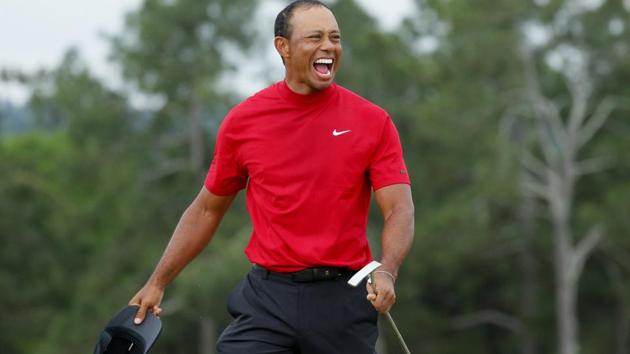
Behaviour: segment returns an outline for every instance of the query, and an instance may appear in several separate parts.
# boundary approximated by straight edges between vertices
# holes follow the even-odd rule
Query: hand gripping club
[[[361,283],[363,279],[368,278],[368,282],[375,291],[377,285],[374,283],[373,274],[374,270],[375,270],[382,265],[376,261],[372,261],[365,266],[351,277],[348,284],[354,287]],[[411,354],[411,353],[405,342],[392,317],[390,313],[386,311],[385,316],[392,327],[402,347],[406,354]]]

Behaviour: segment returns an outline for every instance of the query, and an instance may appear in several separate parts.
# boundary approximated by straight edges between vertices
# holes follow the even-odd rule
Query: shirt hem
[[[411,185],[411,184],[410,180],[390,180],[392,181],[388,181],[381,183],[373,185],[373,190],[376,191],[382,188],[393,185],[398,184],[402,184]]]

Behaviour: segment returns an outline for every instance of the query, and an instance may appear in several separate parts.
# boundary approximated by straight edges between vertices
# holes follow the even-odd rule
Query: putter
[[[382,265],[376,261],[372,261],[365,266],[351,277],[348,284],[354,287],[358,286],[364,278],[368,277],[368,284],[375,290],[376,285],[373,278],[373,272]],[[406,354],[411,354],[411,353],[395,323],[390,313],[386,311],[385,316],[393,329],[403,349]]]

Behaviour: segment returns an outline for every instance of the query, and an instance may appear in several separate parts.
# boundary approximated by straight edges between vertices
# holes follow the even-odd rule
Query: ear
[[[274,39],[274,45],[276,49],[279,54],[283,59],[288,58],[290,57],[289,40],[286,38],[278,36],[277,35]]]

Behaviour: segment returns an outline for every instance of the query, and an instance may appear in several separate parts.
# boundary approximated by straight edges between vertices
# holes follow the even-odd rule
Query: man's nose
[[[334,49],[335,45],[336,44],[332,42],[329,37],[325,37],[320,48],[325,51],[331,51]]]

